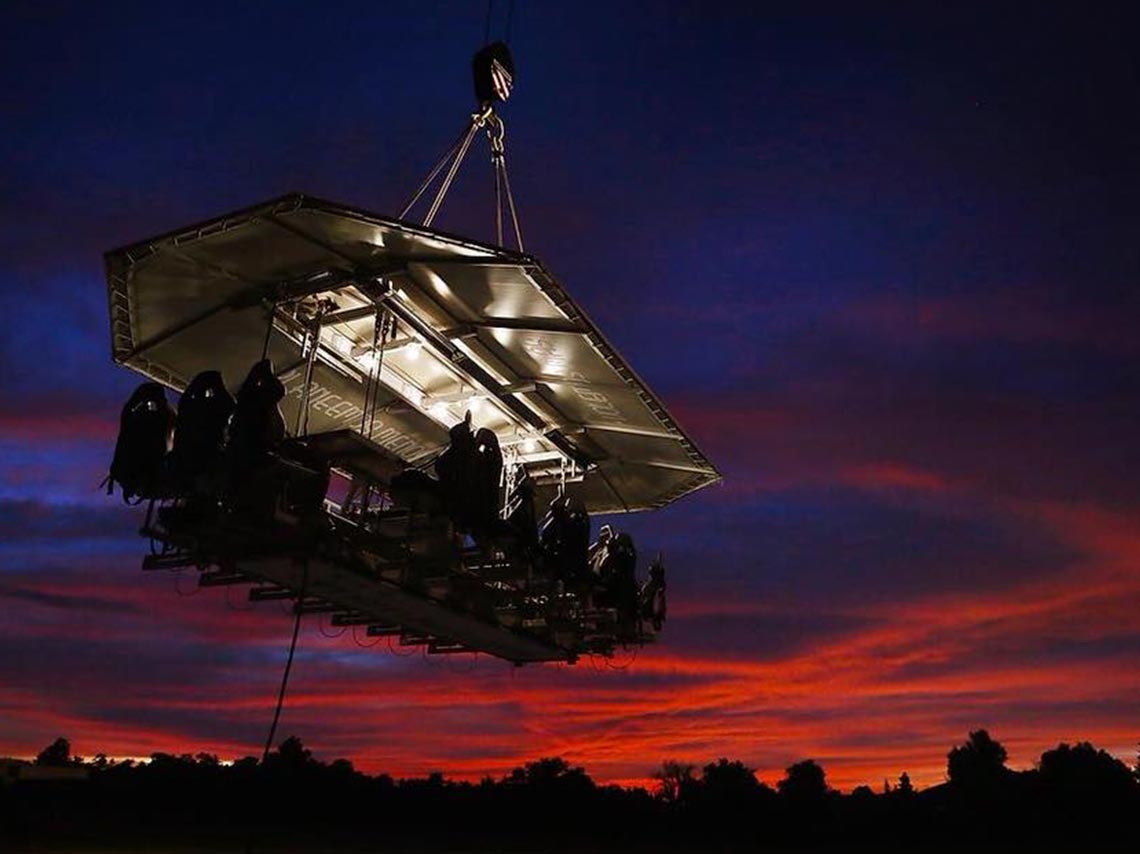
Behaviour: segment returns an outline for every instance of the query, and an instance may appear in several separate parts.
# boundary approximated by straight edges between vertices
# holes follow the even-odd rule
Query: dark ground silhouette
[[[300,851],[441,850],[780,850],[808,848],[855,850],[1053,850],[1059,842],[1085,850],[1123,850],[1134,843],[1133,821],[1140,812],[1139,771],[1085,742],[1046,751],[1034,770],[1018,772],[1006,768],[1006,751],[981,729],[948,753],[947,782],[918,791],[905,773],[878,793],[864,785],[845,795],[828,788],[824,768],[810,759],[791,765],[774,789],[759,781],[745,764],[722,758],[701,768],[673,761],[661,764],[656,791],[597,785],[584,770],[558,758],[540,758],[498,780],[454,783],[439,775],[405,780],[361,774],[345,758],[321,763],[293,736],[262,762],[250,756],[224,765],[215,756],[155,754],[149,763],[79,760],[62,737],[43,750],[33,764],[7,763],[0,784],[0,850]]]

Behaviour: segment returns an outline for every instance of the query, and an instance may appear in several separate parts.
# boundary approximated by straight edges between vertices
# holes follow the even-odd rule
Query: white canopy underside
[[[305,196],[291,195],[106,254],[114,360],[179,391],[201,370],[217,369],[235,390],[263,350],[269,314],[267,306],[281,299],[267,350],[288,391],[282,407],[291,430],[296,425],[303,392],[302,327],[284,310],[285,298],[302,294],[332,298],[337,307],[324,319],[309,395],[308,432],[358,429],[408,464],[423,464],[447,444],[447,428],[471,410],[474,424],[495,430],[507,456],[523,462],[540,483],[540,501],[567,474],[567,492],[581,498],[591,512],[609,513],[656,508],[720,479],[718,472],[537,259]],[[380,351],[373,349],[377,300],[384,302],[397,320],[397,335]],[[378,410],[370,430],[362,428],[366,375],[380,362]]]

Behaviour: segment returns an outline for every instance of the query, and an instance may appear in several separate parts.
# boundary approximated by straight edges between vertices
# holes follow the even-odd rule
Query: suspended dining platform
[[[236,388],[252,365],[267,356],[286,392],[279,406],[292,438],[306,456],[352,484],[347,497],[326,496],[317,522],[300,520],[286,511],[252,517],[228,512],[188,513],[177,495],[165,494],[144,528],[162,547],[146,564],[150,568],[198,567],[202,584],[247,584],[252,598],[292,598],[300,609],[328,612],[334,624],[362,626],[440,652],[480,650],[514,661],[573,660],[583,652],[611,653],[616,645],[650,641],[655,631],[627,618],[602,594],[557,579],[534,549],[511,548],[492,536],[474,536],[459,523],[391,500],[391,483],[404,469],[426,470],[449,445],[449,434],[468,419],[493,433],[501,450],[503,473],[496,511],[505,520],[520,483],[529,483],[538,508],[565,494],[596,515],[656,509],[720,479],[719,474],[652,393],[536,258],[300,194],[293,194],[107,253],[106,264],[114,361],[180,393],[201,371],[218,370],[228,388]]]

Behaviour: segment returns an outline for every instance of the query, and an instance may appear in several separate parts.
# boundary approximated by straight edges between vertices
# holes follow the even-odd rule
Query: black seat
[[[590,520],[583,504],[575,498],[563,495],[553,499],[540,527],[539,538],[544,562],[557,578],[570,583],[584,583],[589,576],[588,557],[590,530]]]
[[[538,528],[534,506],[534,483],[526,469],[521,467],[514,486],[505,503],[506,523],[525,554],[533,555],[537,548],[538,540]]]
[[[470,411],[464,420],[449,430],[450,444],[434,463],[439,480],[440,490],[450,515],[458,530],[481,537],[491,534],[496,529],[500,505],[499,496],[503,461],[497,435],[485,427],[472,433]]]
[[[278,406],[285,393],[284,386],[275,375],[271,361],[267,359],[255,364],[239,389],[228,432],[227,457],[231,484],[268,462],[270,454],[278,449],[286,434],[284,419]]]
[[[415,469],[407,469],[393,477],[389,485],[389,496],[396,507],[404,508],[417,512],[422,512],[432,515],[446,513],[446,502],[442,493],[440,483],[421,470]]]
[[[628,533],[621,532],[612,535],[596,550],[592,563],[602,590],[598,603],[617,609],[620,619],[627,622],[634,620],[638,612],[639,591],[636,579],[637,554],[632,538]]]
[[[639,591],[639,606],[641,619],[650,621],[655,631],[661,631],[666,615],[666,592],[665,569],[663,562],[659,556],[649,568],[648,578]]]
[[[218,371],[208,370],[194,377],[180,398],[170,459],[170,470],[175,487],[181,492],[207,493],[215,491],[222,459],[228,423],[235,406],[234,399],[225,388],[221,375]]]
[[[124,501],[160,497],[165,491],[165,458],[169,448],[175,419],[174,413],[166,399],[163,387],[157,383],[149,382],[140,385],[131,395],[121,412],[119,433],[107,481],[107,493],[111,493],[115,483],[119,484]]]
[[[466,498],[465,516],[472,529],[480,534],[495,528],[500,508],[500,484],[503,466],[502,454],[496,433],[486,428],[481,428],[475,433],[470,490]]]
[[[434,466],[439,480],[440,490],[449,514],[459,527],[464,528],[464,521],[467,498],[473,478],[475,454],[475,439],[471,429],[471,417],[468,411],[464,420],[449,429],[449,445],[436,460]]]
[[[275,465],[282,482],[280,499],[282,506],[289,513],[300,516],[312,515],[323,509],[330,482],[331,472],[329,464],[305,444],[303,440],[290,439],[280,444]]]
[[[270,360],[262,360],[254,365],[239,389],[234,410],[229,425],[225,459],[228,497],[231,508],[265,522],[273,518],[277,502],[285,487],[285,474],[280,470],[278,452],[286,436],[285,423],[278,405],[285,395],[284,385],[276,377]]]

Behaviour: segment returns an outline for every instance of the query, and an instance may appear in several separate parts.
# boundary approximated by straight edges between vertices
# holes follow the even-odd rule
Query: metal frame
[[[688,438],[662,404],[536,259],[434,230],[301,195],[291,195],[107,254],[108,292],[114,359],[174,388],[182,388],[187,380],[147,357],[150,350],[222,312],[353,287],[369,304],[333,312],[320,319],[321,327],[352,322],[373,314],[378,300],[385,299],[400,323],[482,393],[493,399],[526,431],[552,444],[583,468],[594,469],[623,509],[630,506],[601,470],[590,466],[606,461],[572,439],[616,433],[672,440],[689,461],[636,460],[637,464],[666,471],[691,471],[694,476],[637,508],[657,507],[721,478],[718,472]],[[563,318],[459,318],[450,326],[436,327],[422,319],[408,302],[390,297],[403,281],[415,285],[415,296],[442,316],[453,317],[450,305],[441,304],[424,276],[429,269],[446,279],[447,268],[496,267],[516,269],[562,314]],[[130,283],[138,264],[168,250],[212,275],[244,283],[241,291],[139,342],[134,339]],[[259,281],[181,251],[197,241],[257,222],[265,222],[327,254],[332,265],[286,281]],[[520,372],[494,338],[477,334],[492,329],[572,335],[585,341],[621,382],[596,382],[539,373]],[[282,218],[304,211],[344,217],[362,225],[402,232],[412,237],[455,247],[455,255],[439,251],[392,253],[377,263],[361,263],[308,230],[303,223]],[[661,426],[658,431],[570,418],[548,391],[559,387],[632,391]],[[325,360],[352,376],[362,375],[360,367],[338,358]],[[485,354],[492,358],[494,371],[509,381],[501,383],[474,360]],[[402,337],[385,345],[386,352],[399,349],[408,343]],[[475,335],[478,353],[458,345]],[[275,327],[288,322],[279,311]],[[328,346],[322,342],[317,346],[324,357]]]

